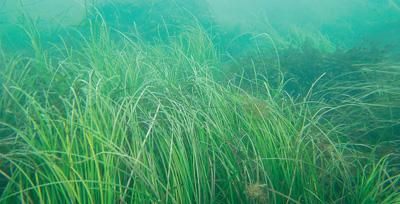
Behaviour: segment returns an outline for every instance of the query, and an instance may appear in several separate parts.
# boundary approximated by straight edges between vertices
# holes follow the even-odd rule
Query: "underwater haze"
[[[80,0],[0,0],[0,203],[286,203],[334,204],[363,203],[400,203],[400,0],[394,0]]]

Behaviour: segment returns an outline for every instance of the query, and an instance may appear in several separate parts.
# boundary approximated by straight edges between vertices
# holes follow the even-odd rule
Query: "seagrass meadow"
[[[396,0],[315,1],[237,0],[229,2],[221,0],[84,1],[69,2],[63,0],[38,2],[23,0],[18,3],[0,0],[0,203],[70,203],[95,204],[122,203],[281,203],[400,204],[400,8]]]

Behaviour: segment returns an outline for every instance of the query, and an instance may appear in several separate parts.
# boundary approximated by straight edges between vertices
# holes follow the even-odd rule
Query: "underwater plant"
[[[399,182],[400,177],[398,140],[400,101],[400,66],[382,55],[366,62],[368,50],[361,54],[352,50],[332,52],[304,45],[299,41],[302,53],[280,45],[272,36],[248,34],[228,40],[223,38],[231,35],[212,31],[196,19],[179,27],[178,32],[148,39],[137,31],[117,29],[112,15],[111,20],[100,11],[86,21],[87,28],[55,31],[57,39],[48,40],[48,30],[43,31],[31,21],[23,26],[23,31],[29,41],[23,52],[14,52],[2,47],[0,56],[0,203],[400,203]],[[251,44],[241,51],[229,53],[226,48],[239,47],[242,42]],[[308,65],[319,70],[307,70]],[[309,72],[298,71],[299,67]]]

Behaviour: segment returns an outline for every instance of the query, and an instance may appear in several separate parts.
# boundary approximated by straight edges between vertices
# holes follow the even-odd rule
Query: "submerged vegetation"
[[[25,20],[19,35],[26,40],[17,42],[18,48],[9,49],[12,40],[6,39],[0,52],[0,203],[400,203],[399,133],[400,129],[400,66],[383,47],[363,46],[341,49],[321,35],[306,36],[307,32],[296,35],[301,37],[284,37],[274,33],[234,35],[233,30],[227,33],[214,26],[209,18],[182,17],[162,18],[163,22],[153,26],[152,22],[130,27],[124,22],[121,28],[117,16],[127,11],[110,4],[98,8],[77,28],[66,28],[62,30],[43,30],[31,20]],[[129,17],[146,21],[148,14],[140,13]],[[110,14],[110,10],[121,12]]]

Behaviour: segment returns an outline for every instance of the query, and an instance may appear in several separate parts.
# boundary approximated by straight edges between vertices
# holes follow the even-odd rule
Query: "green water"
[[[18,0],[0,0],[0,203],[400,203],[400,1],[396,0],[163,0]]]

